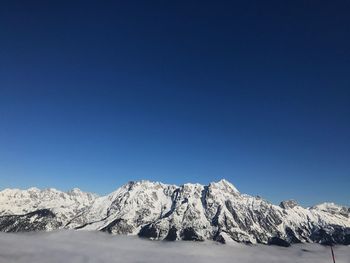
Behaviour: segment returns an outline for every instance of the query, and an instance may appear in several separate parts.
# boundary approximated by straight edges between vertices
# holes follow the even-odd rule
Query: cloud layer
[[[256,246],[249,246],[235,243],[227,245],[223,245],[211,242],[169,242],[142,240],[136,237],[114,236],[98,232],[72,231],[61,231],[48,233],[12,234],[0,233],[0,263],[54,263],[58,262],[85,263],[142,262],[165,262],[169,263],[176,262],[199,262],[204,263],[223,262],[256,263],[254,262],[269,263],[322,262],[332,262],[330,248],[312,244],[295,245],[289,248],[284,248],[260,245]],[[340,246],[335,248],[337,263],[350,263],[350,247]]]

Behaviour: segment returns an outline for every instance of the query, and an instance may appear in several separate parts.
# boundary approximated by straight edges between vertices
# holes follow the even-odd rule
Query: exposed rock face
[[[230,183],[224,180],[210,184],[206,186],[198,184],[185,184],[181,186],[169,185],[146,181],[130,182],[109,195],[101,197],[83,192],[77,189],[66,193],[51,189],[42,191],[34,188],[27,190],[16,190],[6,189],[0,193],[0,231],[10,232],[42,230],[46,231],[63,228],[85,230],[99,230],[114,234],[129,234],[152,239],[162,239],[171,241],[180,239],[200,241],[208,239],[224,243],[235,241],[239,242],[271,244],[285,246],[292,243],[309,242],[314,242],[326,244],[350,244],[350,212],[349,208],[327,203],[308,208],[301,207],[296,202],[291,200],[281,202],[280,206],[276,206],[261,198],[242,194]]]
[[[284,209],[292,209],[297,206],[298,206],[297,202],[294,200],[285,200],[287,201],[283,201],[280,203],[280,207]]]
[[[56,216],[57,220],[63,226],[70,223],[71,220],[77,220],[81,226],[79,214],[86,210],[87,207],[91,206],[97,196],[90,193],[85,193],[76,188],[68,192],[62,192],[52,188],[43,190],[40,190],[36,188],[31,188],[27,190],[11,189],[6,189],[0,192],[0,215],[23,215],[37,210],[48,209]]]
[[[10,215],[0,216],[0,231],[5,232],[18,232],[39,231],[37,230],[46,231],[53,230],[61,227],[62,223],[58,221],[55,215],[50,210],[46,209],[38,210],[22,215]]]
[[[273,238],[269,239],[268,244],[271,245],[275,245],[285,247],[289,247],[291,244],[285,240],[278,237],[271,237]]]

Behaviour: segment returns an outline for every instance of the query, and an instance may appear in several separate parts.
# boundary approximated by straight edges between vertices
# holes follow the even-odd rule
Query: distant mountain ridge
[[[287,246],[292,243],[309,242],[350,245],[350,208],[330,203],[325,203],[308,208],[301,207],[293,200],[284,201],[278,206],[260,198],[240,193],[231,183],[225,180],[221,180],[207,185],[195,184],[186,184],[179,186],[147,181],[129,182],[107,196],[99,196],[76,189],[66,192],[62,192],[55,189],[40,190],[34,187],[26,190],[12,189],[6,189],[0,192],[0,231],[7,232],[38,231],[49,231],[59,229],[98,230],[114,234],[136,235],[153,239],[170,240],[215,240],[223,243],[230,242],[238,242],[272,244]]]

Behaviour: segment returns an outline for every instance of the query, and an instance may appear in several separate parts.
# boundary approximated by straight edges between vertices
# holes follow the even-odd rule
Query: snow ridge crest
[[[206,185],[189,183],[178,186],[145,180],[128,182],[109,195],[101,196],[84,192],[77,188],[64,192],[53,189],[41,190],[37,188],[30,188],[26,190],[12,189],[6,189],[0,192],[0,231],[10,232],[64,229],[91,230],[97,230],[114,234],[137,235],[153,239],[178,240],[213,240],[221,242],[238,242],[272,244],[286,245],[291,243],[312,242],[331,244],[350,244],[350,208],[336,205],[332,203],[325,203],[309,208],[303,208],[293,200],[282,201],[280,206],[274,205],[262,198],[241,194],[235,186],[227,180],[223,179]]]

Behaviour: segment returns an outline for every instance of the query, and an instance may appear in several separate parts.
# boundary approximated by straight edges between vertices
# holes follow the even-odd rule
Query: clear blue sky
[[[179,184],[190,182],[206,183],[225,178],[237,186],[242,192],[260,195],[276,203],[283,199],[294,198],[307,206],[327,200],[349,205],[350,190],[350,1],[84,1],[1,1],[0,16],[0,187],[53,187],[65,190],[75,187],[103,194],[110,192],[130,180],[146,179]]]

